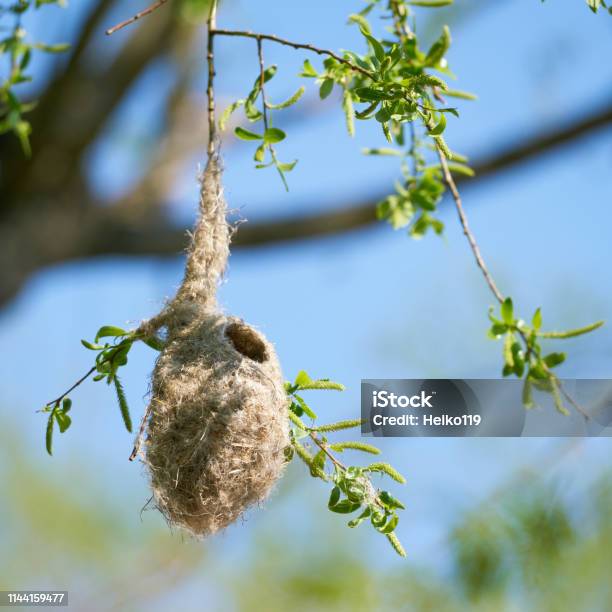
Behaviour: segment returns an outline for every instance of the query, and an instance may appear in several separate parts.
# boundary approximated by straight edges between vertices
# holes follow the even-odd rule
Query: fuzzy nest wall
[[[265,499],[283,471],[285,463],[284,449],[289,445],[286,395],[280,368],[274,348],[263,335],[239,319],[222,314],[215,294],[228,260],[230,231],[226,219],[226,205],[221,188],[221,174],[217,158],[212,156],[201,179],[200,215],[189,249],[184,279],[175,297],[150,325],[150,329],[165,326],[167,342],[155,365],[144,461],[149,471],[151,486],[156,504],[171,525],[180,527],[198,536],[213,534],[236,520],[248,507]]]

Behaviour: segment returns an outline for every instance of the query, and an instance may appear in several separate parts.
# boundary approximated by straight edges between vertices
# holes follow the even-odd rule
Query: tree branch
[[[354,70],[373,80],[377,80],[375,74],[353,63],[330,50],[320,48],[310,44],[300,43],[292,41],[273,35],[257,33],[249,31],[244,31],[220,29],[215,29],[210,32],[214,35],[240,37],[252,38],[258,41],[266,40],[274,42],[282,45],[291,47],[297,50],[302,49],[307,50],[319,55],[324,55],[330,57]]]
[[[497,286],[482,256],[477,242],[474,235],[470,229],[468,220],[464,210],[462,200],[449,167],[446,156],[439,146],[436,146],[436,150],[440,163],[444,180],[452,195],[463,232],[467,239],[477,264],[481,271],[489,288],[499,303],[503,302],[504,298]]]
[[[136,14],[132,17],[106,30],[106,35],[111,35],[120,30],[132,24],[143,17],[147,16],[155,11],[165,4],[169,0],[159,0],[142,11]]]
[[[207,28],[208,32],[207,39],[207,59],[208,75],[207,90],[208,112],[208,157],[213,156],[216,148],[216,131],[215,108],[214,85],[215,70],[214,55],[214,30],[216,26],[217,6],[217,0],[211,0],[210,10],[207,22]]]
[[[378,197],[373,197],[362,202],[312,215],[291,216],[266,221],[243,223],[234,236],[233,247],[244,248],[336,235],[365,228],[377,222],[375,203],[388,194],[382,191]],[[98,232],[97,237],[82,256],[113,255],[172,255],[184,250],[186,243],[186,233],[184,229],[171,227],[160,213],[146,219],[127,222],[122,218],[116,218],[110,210],[104,225],[104,231]],[[477,174],[474,178],[456,177],[456,183],[469,187],[544,154],[550,153],[580,137],[587,135],[595,129],[612,123],[612,106],[570,124],[560,130],[551,130],[533,137],[513,148],[501,146],[501,152],[471,164]]]
[[[133,207],[101,207],[86,194],[77,197],[66,193],[65,197],[80,204],[77,215],[55,202],[42,210],[28,212],[24,208],[9,222],[0,223],[0,261],[7,262],[1,267],[0,304],[5,303],[17,294],[22,283],[34,272],[43,267],[64,261],[109,255],[132,256],[174,256],[182,251],[187,243],[186,229],[174,227],[164,214],[164,202],[151,202],[152,206],[140,207],[136,215]],[[297,216],[242,224],[234,237],[234,247],[245,248],[336,235],[369,227],[376,222],[375,202],[388,194],[383,192],[362,202],[312,215]],[[477,175],[464,183],[467,187],[540,156],[552,152],[612,123],[612,104],[555,130],[548,130],[513,147],[502,147],[500,152],[472,165]],[[49,233],[63,237],[53,241],[48,240]],[[456,180],[461,184],[465,179],[459,176]],[[30,245],[26,252],[22,249],[24,244]]]

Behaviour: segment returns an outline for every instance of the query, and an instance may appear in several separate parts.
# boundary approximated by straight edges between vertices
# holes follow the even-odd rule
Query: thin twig
[[[260,86],[262,98],[262,109],[264,128],[267,131],[269,127],[268,114],[268,108],[265,89],[265,64],[264,60],[262,40],[259,38],[257,38],[257,44],[258,56],[260,68]]]
[[[134,443],[134,446],[132,452],[129,457],[129,461],[134,461],[138,454],[144,437],[145,429],[152,411],[152,403],[150,403],[142,417],[138,433]]]
[[[449,168],[446,156],[437,143],[436,148],[440,162],[445,182],[452,194],[464,233],[470,245],[478,266],[481,270],[488,285],[498,302],[503,303],[504,298],[495,283],[483,259],[479,248],[474,236],[469,227],[468,221],[463,207],[461,198]],[[590,415],[577,403],[565,389],[558,377],[547,368],[552,384],[556,384],[558,388],[566,399],[586,420],[590,420]],[[518,332],[525,345],[529,356],[530,346],[529,341],[525,333],[519,329]]]
[[[459,193],[449,168],[446,156],[440,147],[436,143],[436,149],[440,162],[445,182],[452,194],[463,231],[469,243],[477,264],[481,271],[491,291],[499,303],[503,303],[504,299],[503,295],[496,285],[483,259],[477,242],[474,235],[470,229],[467,217],[464,210],[461,197]]]
[[[217,0],[212,0],[207,25],[208,30],[207,45],[208,80],[207,89],[208,111],[208,154],[210,158],[214,154],[216,145],[215,99],[214,94],[214,79],[215,75],[214,52],[214,36],[216,23],[217,7]]]
[[[260,70],[260,85],[262,100],[262,110],[264,129],[266,131],[268,130],[271,124],[268,111],[268,104],[265,87],[265,64],[263,50],[263,46],[261,38],[257,38],[257,48]],[[270,155],[274,164],[287,191],[289,190],[287,182],[283,172],[280,167],[274,146],[269,144]]]
[[[317,446],[327,455],[334,465],[341,469],[346,471],[346,466],[339,461],[328,449],[326,444],[319,439],[314,432],[310,431],[309,434],[310,437]]]
[[[310,51],[319,55],[324,55],[328,56],[371,79],[376,81],[377,79],[375,74],[363,68],[340,56],[331,50],[320,48],[310,44],[300,43],[281,38],[277,36],[273,35],[257,33],[249,31],[244,31],[220,29],[213,29],[210,34],[224,36],[230,36],[252,38],[259,41],[263,40],[267,40],[296,49],[302,49]]]
[[[160,0],[149,6],[149,7],[138,13],[129,19],[122,22],[105,31],[106,35],[111,35],[120,30],[132,24],[137,21],[143,17],[147,16],[154,12],[166,3],[169,0]]]
[[[92,374],[96,371],[96,366],[94,366],[83,376],[65,392],[57,398],[47,403],[46,406],[54,405],[58,406],[63,399],[70,393],[79,386]]]
[[[589,421],[591,418],[590,414],[587,412],[585,410],[567,391],[564,387],[560,379],[547,368],[546,368],[552,380],[552,384],[556,384],[558,389],[569,403],[582,415],[585,421]]]

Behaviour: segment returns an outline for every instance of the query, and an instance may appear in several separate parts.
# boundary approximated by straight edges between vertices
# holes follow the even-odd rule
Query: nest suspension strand
[[[217,155],[213,153],[201,178],[200,214],[189,249],[184,279],[176,295],[158,317],[142,326],[150,331],[165,325],[168,340],[155,365],[144,461],[149,471],[151,486],[156,504],[171,525],[178,526],[198,536],[213,534],[233,522],[250,506],[265,499],[283,471],[285,463],[284,450],[289,444],[286,394],[275,350],[263,335],[238,318],[227,316],[219,309],[216,294],[229,254],[230,229],[226,220],[226,204],[221,187],[221,172]]]

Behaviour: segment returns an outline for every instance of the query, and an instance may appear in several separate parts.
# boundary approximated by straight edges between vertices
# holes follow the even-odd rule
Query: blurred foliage
[[[437,543],[430,553],[447,558],[437,570],[423,569],[422,560],[409,555],[408,562],[382,562],[377,537],[358,542],[310,509],[315,503],[304,486],[282,488],[274,510],[258,515],[243,536],[236,530],[205,544],[190,542],[168,532],[161,522],[134,524],[123,506],[126,497],[117,490],[103,490],[113,482],[110,478],[93,479],[78,464],[64,465],[63,476],[50,476],[18,447],[16,433],[6,429],[0,436],[0,478],[3,494],[0,548],[0,588],[67,588],[77,609],[149,610],[166,608],[164,602],[180,610],[316,611],[325,610],[358,612],[395,610],[449,612],[480,611],[606,612],[612,609],[612,585],[609,578],[612,561],[612,474],[608,473],[576,497],[562,496],[562,489],[538,477],[520,479],[458,518],[448,540]]]
[[[238,610],[292,610],[430,610],[438,612],[461,612],[469,610],[512,610],[556,612],[584,611],[603,612],[612,609],[612,588],[608,573],[612,565],[612,524],[608,518],[612,507],[612,474],[606,474],[581,500],[562,500],[552,486],[533,480],[505,490],[502,498],[486,502],[459,519],[449,538],[450,562],[448,570],[439,574],[419,569],[414,563],[406,568],[399,566],[381,570],[379,562],[342,545],[333,546],[338,534],[326,535],[323,546],[298,547],[293,553],[284,546],[285,537],[277,531],[259,537],[258,554],[250,560],[235,595]]]
[[[133,520],[129,519],[122,505],[122,496],[115,491],[104,490],[91,473],[84,472],[77,462],[62,465],[60,470],[49,471],[24,454],[16,442],[21,438],[5,428],[0,433],[0,481],[3,493],[3,502],[0,507],[0,589],[58,588],[69,589],[72,604],[77,609],[139,609],[141,605],[175,587],[200,569],[205,556],[201,547],[170,537],[164,524],[160,521],[139,521],[136,508],[132,505]],[[104,607],[94,601],[104,596]]]
[[[15,0],[0,3],[0,31],[8,31],[8,35],[0,37],[0,59],[5,59],[7,64],[7,74],[0,76],[0,135],[12,131],[19,139],[24,153],[29,156],[31,152],[29,137],[32,125],[23,117],[36,106],[32,101],[26,102],[20,99],[17,90],[19,85],[30,82],[32,78],[27,71],[34,51],[41,51],[49,53],[62,53],[70,47],[67,43],[51,44],[30,41],[23,23],[24,16],[29,12],[51,5],[65,6],[65,2],[61,0]]]

